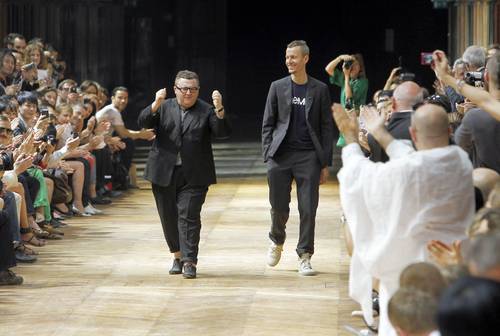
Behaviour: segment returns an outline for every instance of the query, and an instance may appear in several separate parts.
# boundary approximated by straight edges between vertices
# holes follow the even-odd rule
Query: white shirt
[[[415,151],[408,140],[393,140],[386,151],[391,160],[386,163],[373,163],[364,156],[358,144],[351,144],[344,147],[342,152],[343,166],[339,174],[341,204],[353,237],[354,249],[350,267],[350,277],[349,288],[350,296],[361,304],[365,318],[370,324],[372,320],[372,305],[371,301],[372,277],[380,279],[380,307],[381,311],[379,332],[381,336],[395,334],[388,320],[387,313],[387,304],[389,299],[399,286],[399,273],[410,263],[427,260],[426,244],[429,240],[438,239],[448,243],[465,237],[465,229],[472,220],[474,212],[474,195],[472,179],[472,165],[466,153],[456,145],[428,150]]]
[[[113,104],[109,104],[97,112],[96,115],[97,122],[99,122],[103,120],[106,120],[110,122],[111,126],[109,130],[109,134],[111,135],[114,131],[114,127],[118,125],[124,125],[124,124],[121,113],[120,112]]]

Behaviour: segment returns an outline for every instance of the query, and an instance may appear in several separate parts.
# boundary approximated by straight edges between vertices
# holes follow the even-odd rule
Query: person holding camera
[[[474,168],[480,167],[484,167],[492,169],[500,173],[500,121],[484,109],[488,105],[480,104],[478,108],[470,109],[465,115],[461,124],[455,132],[454,139],[456,144],[460,146],[471,155]],[[471,102],[478,103],[482,102],[475,97],[487,95],[486,93],[475,95],[476,92],[481,93],[482,89],[470,90],[474,85],[467,84],[464,80],[457,80],[448,73],[448,62],[446,56],[443,52],[438,50],[434,52],[434,59],[435,63],[434,70],[437,77],[447,85],[456,90],[460,94],[464,94],[466,97],[473,98]],[[495,55],[490,57],[486,66],[485,79],[489,85],[487,85],[490,97],[497,101],[500,99],[500,53],[496,53]]]
[[[348,110],[353,109],[359,109],[360,106],[366,103],[368,88],[368,80],[366,76],[363,58],[361,54],[357,53],[358,54],[348,55],[344,54],[337,57],[327,64],[325,70],[330,77],[330,83],[340,87],[341,91],[340,97],[341,105]],[[345,145],[345,141],[341,133],[337,145],[341,147]],[[342,71],[336,67],[342,62]]]

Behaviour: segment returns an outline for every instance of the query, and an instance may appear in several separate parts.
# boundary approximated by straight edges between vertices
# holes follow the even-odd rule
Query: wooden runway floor
[[[70,219],[65,238],[38,249],[40,258],[35,264],[18,266],[13,270],[24,277],[26,283],[17,287],[0,287],[0,335],[72,336],[77,335],[278,335],[350,335],[344,331],[344,324],[361,327],[361,321],[349,315],[358,306],[347,297],[348,259],[339,226],[340,211],[337,184],[333,181],[322,187],[317,217],[316,238],[316,252],[311,263],[319,275],[312,277],[300,277],[297,273],[297,257],[295,251],[298,232],[298,214],[294,196],[287,232],[288,236],[281,262],[274,268],[266,267],[267,238],[270,219],[265,178],[249,179],[224,179],[210,188],[202,214],[202,231],[197,280],[188,280],[167,274],[172,260],[165,243],[150,190],[134,190],[115,200],[112,206],[102,207],[107,215]]]

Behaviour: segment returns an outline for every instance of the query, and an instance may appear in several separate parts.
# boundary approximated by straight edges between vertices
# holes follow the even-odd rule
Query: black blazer
[[[311,138],[320,163],[323,168],[332,164],[333,136],[333,120],[330,107],[331,103],[329,92],[326,84],[309,76],[308,78],[306,98],[306,117],[308,129]],[[289,76],[273,82],[270,87],[265,108],[262,127],[262,145],[264,162],[275,155],[285,136],[289,125],[292,106],[292,81],[290,76]]]
[[[171,98],[164,101],[156,113],[152,115],[151,104],[141,112],[138,119],[138,124],[144,128],[153,128],[156,134],[148,158],[143,178],[161,186],[168,186],[171,182],[172,175],[177,159],[177,155],[180,151],[184,176],[190,185],[205,186],[216,183],[216,177],[211,142],[212,135],[219,137],[227,137],[231,131],[226,118],[222,119],[217,118],[213,107],[199,98],[194,106],[190,108],[185,116],[183,124],[183,130],[181,130],[181,111],[176,99]]]

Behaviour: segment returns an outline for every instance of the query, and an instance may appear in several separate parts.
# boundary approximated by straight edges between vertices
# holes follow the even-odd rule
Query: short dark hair
[[[10,107],[8,102],[6,101],[0,101],[0,113],[3,113],[6,110]],[[1,114],[0,115],[1,117]]]
[[[177,74],[174,82],[177,83],[178,79],[184,79],[193,80],[193,79],[197,81],[199,86],[199,78],[198,74],[192,71],[188,70],[182,70],[177,73]]]
[[[8,44],[13,44],[15,39],[18,38],[24,40],[26,40],[24,36],[18,33],[9,33],[4,39],[4,45],[6,48]]]
[[[303,55],[309,55],[310,51],[306,41],[302,40],[294,40],[287,45],[287,49],[288,48],[300,47]]]
[[[14,61],[14,65],[16,65],[16,61],[17,61],[15,57],[12,53],[12,50],[10,49],[1,49],[0,52],[0,67],[3,64],[4,58],[8,56],[12,57]]]
[[[458,280],[449,287],[443,294],[439,302],[437,314],[437,323],[442,336],[450,336],[491,335],[493,331],[500,331],[500,320],[499,316],[500,308],[500,283],[488,279],[473,277],[465,277]]]
[[[120,91],[127,92],[128,94],[128,89],[126,87],[122,86],[117,86],[119,87],[115,87],[112,91],[112,96],[114,97],[118,91]]]
[[[26,102],[32,103],[38,105],[37,95],[32,92],[28,91],[22,91],[18,94],[17,99],[17,100],[20,106]]]

